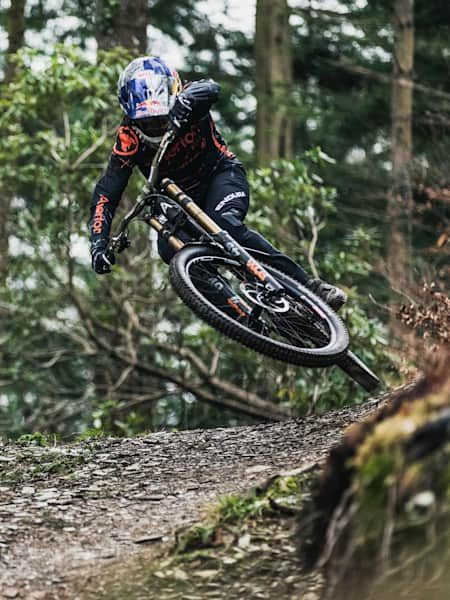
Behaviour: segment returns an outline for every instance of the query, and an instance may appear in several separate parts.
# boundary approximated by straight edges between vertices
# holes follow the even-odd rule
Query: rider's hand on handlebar
[[[107,244],[96,247],[92,249],[92,267],[94,271],[98,274],[105,274],[111,272],[111,268],[115,263],[115,257],[113,252],[107,249]]]
[[[177,97],[173,106],[168,115],[171,126],[174,131],[178,133],[188,124],[192,115],[192,105],[190,100],[182,93],[177,96]]]

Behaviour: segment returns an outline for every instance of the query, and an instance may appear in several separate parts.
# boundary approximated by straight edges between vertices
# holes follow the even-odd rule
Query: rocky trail
[[[338,442],[346,426],[365,417],[387,399],[386,395],[359,406],[279,423],[235,428],[156,433],[132,439],[106,438],[53,447],[37,447],[8,444],[0,447],[0,599],[48,600],[83,599],[83,589],[95,584],[95,572],[116,563],[121,564],[172,539],[175,531],[201,518],[202,512],[221,495],[243,491],[280,472],[304,467],[322,460],[333,445]]]

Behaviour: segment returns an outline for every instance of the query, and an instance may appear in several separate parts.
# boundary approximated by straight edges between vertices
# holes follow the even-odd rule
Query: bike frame
[[[152,207],[151,213],[141,218],[155,230],[164,237],[176,252],[182,249],[186,244],[172,232],[175,228],[165,216],[162,220],[155,209],[159,206],[162,198],[167,197],[173,201],[196,227],[201,229],[212,242],[220,246],[226,256],[235,260],[245,267],[249,274],[261,283],[270,296],[288,290],[291,295],[305,302],[317,311],[317,307],[313,304],[301,293],[301,289],[287,284],[283,286],[243,247],[235,241],[229,233],[218,226],[216,222],[203,211],[179,186],[167,177],[158,183],[159,166],[168,147],[174,138],[174,133],[170,130],[163,137],[153,160],[147,182],[135,205],[126,215],[120,225],[117,235],[112,238],[109,246],[109,250],[121,252],[130,245],[127,235],[128,226],[133,219],[138,218],[146,207]],[[160,190],[166,195],[161,195]]]
[[[107,250],[121,252],[131,245],[127,236],[129,223],[136,218],[143,220],[167,240],[171,247],[178,253],[186,244],[174,234],[187,222],[198,231],[198,242],[203,238],[221,249],[225,257],[230,258],[244,267],[250,275],[264,290],[268,300],[277,300],[276,296],[287,294],[305,304],[322,320],[326,320],[326,316],[320,307],[321,300],[314,301],[302,291],[302,286],[284,278],[282,286],[258,260],[269,262],[269,257],[255,250],[249,251],[237,243],[228,232],[222,229],[186,194],[174,182],[167,178],[159,182],[159,166],[168,147],[174,138],[174,133],[170,130],[163,137],[152,162],[147,182],[132,209],[126,214],[119,227],[117,235],[111,238]],[[252,321],[256,323],[263,309],[262,305],[249,306],[246,301],[229,286],[226,279],[212,273],[207,279],[210,286],[223,295],[227,304],[238,318],[245,318],[251,325]],[[335,363],[367,390],[371,391],[379,385],[380,381],[355,355],[348,351]],[[164,203],[175,206],[177,213],[173,216],[164,210]],[[150,211],[142,216],[143,211],[149,207]]]

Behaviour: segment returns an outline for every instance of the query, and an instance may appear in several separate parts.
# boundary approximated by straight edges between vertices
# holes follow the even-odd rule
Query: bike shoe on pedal
[[[347,296],[345,292],[339,288],[331,285],[318,278],[314,278],[308,280],[305,286],[328,304],[334,311],[338,311],[347,300]]]

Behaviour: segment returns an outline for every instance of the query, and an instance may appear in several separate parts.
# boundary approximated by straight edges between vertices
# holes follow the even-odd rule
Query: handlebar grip
[[[132,245],[128,238],[126,234],[123,233],[118,236],[112,239],[108,244],[107,251],[113,253],[117,251],[119,253],[123,252],[126,249]]]

